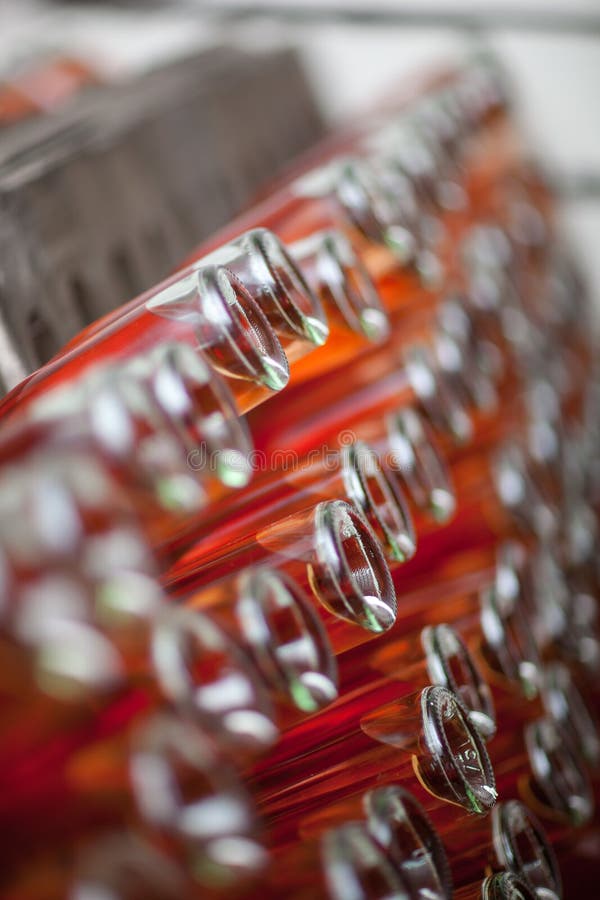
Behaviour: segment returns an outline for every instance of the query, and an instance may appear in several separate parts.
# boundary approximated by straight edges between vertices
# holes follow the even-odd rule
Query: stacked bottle
[[[3,711],[7,737],[0,752],[0,820],[9,831],[1,851],[7,896],[92,898],[262,896],[305,898],[563,897],[558,858],[568,866],[593,838],[600,741],[589,682],[600,666],[596,592],[598,382],[582,284],[558,237],[552,192],[521,146],[502,75],[488,60],[443,76],[403,102],[383,104],[365,123],[333,136],[266,197],[194,254],[173,277],[93,325],[10,394],[0,405],[0,520]]]

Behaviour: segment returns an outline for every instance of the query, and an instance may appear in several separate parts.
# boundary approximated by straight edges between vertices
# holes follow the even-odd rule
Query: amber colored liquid
[[[411,342],[426,335],[434,317],[435,307],[439,298],[436,293],[424,289],[414,274],[393,267],[389,274],[378,279],[377,286],[384,308],[389,312],[393,335],[386,343],[377,348],[377,353],[384,353],[386,345],[391,348],[393,343],[396,353]],[[326,345],[293,364],[289,387],[307,385],[307,390],[323,377],[350,363],[354,364],[363,355],[369,355],[372,345],[363,338],[346,330],[331,328]]]
[[[410,306],[385,345],[364,350],[353,362],[302,385],[291,384],[281,396],[272,398],[268,407],[255,410],[248,416],[256,448],[268,454],[278,451],[292,451],[302,455],[323,444],[336,446],[340,432],[351,431],[373,441],[369,426],[382,422],[386,414],[397,411],[415,399],[402,366],[402,350],[430,335],[435,315],[435,304],[416,309]],[[498,439],[523,422],[524,412],[521,396],[522,386],[509,358],[505,358],[506,371],[499,388],[499,405],[495,414],[475,414],[475,447],[489,447],[492,440]],[[450,454],[464,451],[449,449]],[[573,401],[577,412],[577,397]]]
[[[322,445],[338,446],[338,437],[342,431],[354,431],[359,424],[375,420],[382,422],[386,414],[408,406],[415,396],[397,358],[394,372],[392,359],[373,352],[360,358],[357,365],[346,366],[336,372],[336,378],[328,378],[319,383],[319,401],[313,391],[290,389],[287,395],[288,405],[278,405],[276,418],[271,415],[251,415],[249,421],[256,448],[270,456],[276,451],[293,451],[301,456]]]

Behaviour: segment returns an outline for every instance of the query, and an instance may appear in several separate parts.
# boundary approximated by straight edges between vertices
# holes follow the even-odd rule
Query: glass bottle
[[[183,599],[183,604],[188,622],[197,614],[208,616],[249,655],[273,697],[285,706],[285,720],[288,727],[292,716],[296,718],[320,710],[335,700],[338,690],[337,666],[327,634],[312,602],[296,582],[283,572],[267,568],[249,569]],[[165,671],[168,682],[170,669],[178,670],[181,676],[171,681],[177,693],[176,682],[190,695],[194,692],[184,686],[195,680],[194,668],[188,661],[194,656],[185,652],[185,633],[179,633],[166,622],[162,637],[157,640],[169,650],[155,654],[155,662]]]
[[[105,359],[128,359],[130,355],[150,350],[166,341],[181,341],[202,352],[211,365],[226,378],[242,413],[286,386],[289,379],[289,355],[292,360],[323,344],[329,332],[321,305],[281,242],[264,228],[243,235],[235,242],[218,249],[218,261],[201,263],[171,278],[130,303],[113,321],[96,325],[85,336],[19,385],[3,402],[4,413],[63,381],[76,379],[101,356]]]
[[[126,363],[99,367],[86,374],[78,384],[56,388],[28,406],[23,415],[5,427],[0,443],[0,464],[5,465],[43,447],[53,453],[67,452],[72,448],[99,454],[127,493],[134,499],[139,514],[153,541],[171,527],[177,517],[203,507],[210,501],[247,482],[251,474],[249,466],[250,441],[227,387],[216,372],[187,345],[167,343]]]
[[[385,354],[363,354],[355,364],[337,369],[335,378],[329,377],[320,382],[318,391],[291,389],[288,396],[289,404],[272,406],[270,417],[258,410],[248,419],[257,449],[268,455],[276,451],[288,450],[304,455],[321,445],[336,446],[342,436],[348,432],[361,434],[359,430],[366,429],[383,421],[385,415],[409,406],[415,406],[449,442],[468,443],[472,435],[472,427],[469,415],[448,376],[443,370],[429,345],[419,344],[405,348],[403,355],[393,350]]]
[[[352,896],[366,900],[378,900],[378,898],[391,897],[407,900],[411,895],[403,882],[401,875],[394,867],[383,850],[368,831],[363,823],[350,821],[333,829],[324,836],[322,843],[323,872],[326,888],[324,895],[333,900],[341,900],[345,897]]]
[[[435,573],[434,580],[428,575],[412,583],[404,584],[404,573],[399,570],[393,572],[399,613],[404,635],[387,639],[385,645],[365,652],[360,661],[348,658],[348,667],[368,666],[372,671],[401,674],[404,655],[410,652],[410,634],[427,625],[437,625],[441,617],[458,630],[484,675],[496,691],[512,694],[516,691],[532,699],[540,689],[541,664],[523,584],[508,579],[505,566],[506,547],[491,548],[489,557],[475,554],[469,561],[473,568],[450,567],[445,575]],[[339,664],[344,668],[345,662],[342,656]]]
[[[156,546],[157,551],[173,563],[184,554],[194,540],[198,541],[225,525],[230,529],[242,527],[242,520],[252,521],[275,516],[278,504],[291,502],[294,492],[298,501],[324,496],[326,491],[337,491],[352,498],[366,513],[392,560],[412,556],[411,546],[415,529],[410,523],[415,516],[419,530],[426,530],[424,519],[430,518],[439,525],[451,518],[455,508],[455,498],[451,479],[431,429],[417,411],[409,407],[381,421],[373,420],[372,425],[363,429],[373,441],[372,449],[349,434],[342,435],[339,449],[324,448],[303,458],[287,452],[275,453],[269,460],[261,450],[250,454],[253,475],[251,484],[207,507],[202,519],[183,519],[173,537]],[[414,511],[413,517],[406,510],[405,493],[410,497]],[[356,453],[359,447],[366,447],[366,453]]]
[[[317,744],[323,746],[340,740],[352,731],[359,717],[375,704],[401,699],[428,683],[442,685],[453,691],[461,700],[471,723],[487,741],[493,737],[496,727],[494,705],[489,687],[475,659],[456,631],[445,624],[425,628],[420,635],[408,634],[406,638],[395,641],[390,637],[377,642],[377,648],[372,649],[367,645],[337,656],[341,683],[345,690],[337,700],[327,727],[327,736],[320,738],[322,723],[317,719],[309,719],[296,725],[292,734],[286,734],[284,743],[270,755],[281,765],[287,752],[293,757],[308,751]]]
[[[280,569],[291,575],[319,601],[326,624],[339,619],[376,634],[388,629],[396,619],[396,603],[389,570],[382,547],[358,509],[341,500],[321,502],[268,525],[256,534],[228,544],[226,548],[216,548],[211,556],[196,560],[191,556],[188,563],[177,570],[167,585],[172,596],[182,596],[219,580],[244,567],[261,563]],[[355,629],[341,627],[340,638],[352,641]]]
[[[446,545],[446,539],[453,547],[472,548],[503,539],[516,539],[531,544],[538,540],[551,540],[557,535],[560,524],[560,506],[545,490],[527,447],[521,442],[512,439],[501,444],[490,454],[466,456],[452,465],[452,476],[459,501],[452,531],[447,528],[430,537],[431,525],[420,530],[421,563],[433,549],[432,539],[438,539],[438,549]]]
[[[537,892],[531,889],[526,882],[517,875],[511,872],[503,872],[489,876],[470,885],[462,887],[454,893],[454,897],[458,900],[536,900],[538,896]]]
[[[71,452],[54,455],[43,450],[0,471],[0,552],[2,579],[0,614],[2,653],[3,715],[8,723],[24,725],[24,735],[46,730],[56,716],[56,728],[78,710],[78,702],[109,692],[122,683],[128,666],[134,664],[145,645],[150,620],[164,599],[157,582],[155,564],[135,513],[99,458],[87,453]],[[2,745],[5,753],[20,732],[13,729]],[[56,704],[36,703],[40,691],[55,698]],[[31,714],[29,724],[22,716],[24,708]]]
[[[456,629],[445,623],[438,623],[413,633],[403,628],[403,637],[394,639],[391,635],[375,648],[366,647],[361,654],[349,652],[338,655],[338,663],[343,684],[350,690],[353,699],[382,688],[381,678],[376,675],[382,672],[395,686],[395,690],[410,693],[414,686],[427,683],[440,684],[450,689],[458,696],[468,713],[471,722],[487,741],[492,738],[496,729],[494,705],[490,689],[475,657]]]
[[[19,778],[28,774],[35,786],[36,801],[62,790],[64,811],[95,790],[95,778],[107,762],[125,752],[131,732],[152,713],[168,706],[197,723],[234,759],[246,760],[262,752],[276,740],[278,732],[271,698],[277,691],[244,648],[223,630],[208,614],[164,604],[155,611],[149,630],[145,655],[127,670],[123,667],[121,684],[111,684],[92,706],[80,702],[76,710],[71,702],[70,722],[51,717],[61,705],[49,702],[43,685],[28,707],[29,714],[40,711],[32,722],[7,728],[7,738],[1,750],[3,791],[0,815],[5,818],[17,803],[23,816],[29,803],[15,791]],[[70,633],[71,621],[48,616],[45,626],[58,646],[53,648],[58,653],[63,647],[58,643],[63,631]],[[53,767],[44,766],[45,748],[53,743]],[[40,717],[45,714],[48,720],[45,728],[40,728]],[[87,649],[82,640],[80,654]]]
[[[26,772],[36,785],[35,803],[62,790],[64,814],[85,799],[111,759],[122,754],[132,731],[153,712],[168,705],[199,725],[234,761],[245,764],[271,744],[277,735],[276,718],[289,724],[332,703],[337,693],[337,669],[327,637],[310,602],[292,579],[267,569],[250,571],[188,599],[184,606],[156,605],[148,630],[145,653],[129,667],[127,681],[112,689],[91,708],[83,706],[70,724],[64,721],[41,733],[32,726],[14,735],[9,727],[1,753],[4,788],[0,814],[8,811],[18,802],[23,816],[29,801],[13,790],[13,779]],[[44,747],[54,740],[53,767],[45,766]],[[30,703],[26,711],[30,715],[34,707]],[[277,701],[277,717],[272,704]]]
[[[176,575],[180,566],[188,567],[192,559],[198,567],[204,559],[219,553],[220,548],[254,537],[271,523],[302,510],[318,501],[340,499],[351,503],[363,513],[381,542],[389,560],[403,562],[415,553],[415,540],[411,517],[401,484],[392,470],[387,469],[373,449],[363,441],[354,441],[335,452],[316,455],[305,461],[283,459],[280,467],[273,458],[270,473],[260,473],[243,494],[211,506],[202,522],[190,519],[188,528],[181,531],[167,549],[174,560],[183,553],[183,561],[175,563],[172,574]],[[260,454],[255,454],[255,460],[260,462]]]
[[[267,890],[290,893],[294,896],[347,896],[349,883],[362,884],[362,896],[380,896],[368,892],[377,890],[377,878],[394,885],[398,892],[394,896],[416,898],[424,894],[438,900],[451,897],[451,883],[448,863],[441,840],[422,807],[409,791],[391,783],[332,807],[326,807],[303,832],[301,841],[276,850]],[[348,831],[345,824],[349,822],[355,823]],[[365,865],[370,856],[371,865]]]
[[[518,728],[511,733],[506,730],[490,749],[492,758],[497,761],[502,760],[502,774],[497,786],[503,796],[519,796],[545,824],[551,839],[555,830],[569,825],[574,828],[586,824],[592,818],[594,807],[594,793],[584,760],[575,744],[565,736],[563,729],[547,716],[527,723],[522,731]]]
[[[453,482],[446,461],[446,456],[442,451],[431,428],[423,416],[414,407],[408,406],[386,416],[384,433],[375,421],[367,426],[361,425],[361,431],[371,435],[378,452],[402,479],[413,505],[416,530],[420,533],[425,530],[425,522],[429,520],[439,525],[451,520],[456,508],[456,497]]]
[[[463,706],[450,690],[439,685],[431,686],[376,709],[371,709],[360,718],[360,729],[327,747],[311,751],[310,777],[306,778],[306,754],[301,752],[296,759],[285,758],[282,765],[276,764],[281,745],[255,767],[250,782],[267,819],[277,831],[281,840],[293,840],[314,812],[330,804],[350,798],[371,787],[374,779],[388,778],[402,786],[414,787],[419,783],[426,793],[425,807],[437,824],[456,818],[458,806],[469,812],[484,815],[496,802],[495,780],[483,740],[471,723]],[[353,765],[344,765],[350,758]]]
[[[490,818],[483,821],[477,819],[450,826],[444,833],[444,840],[453,863],[452,867],[456,887],[474,882],[485,867],[492,871],[504,870],[512,872],[524,881],[530,889],[549,900],[562,897],[561,877],[557,859],[544,828],[533,812],[519,800],[512,799],[500,802],[493,809]]]
[[[73,815],[56,814],[57,796],[39,802],[37,817],[29,817],[26,823],[15,813],[11,833],[2,848],[3,862],[8,858],[15,867],[23,858],[23,852],[68,845],[72,851],[75,838],[102,839],[127,824],[145,839],[154,850],[182,866],[186,877],[206,890],[224,884],[232,887],[264,870],[268,857],[261,844],[254,809],[233,768],[218,754],[208,738],[186,720],[164,714],[143,722],[121,755],[106,759],[104,768],[97,773],[94,793],[89,794]],[[28,828],[27,840],[23,842],[23,828]]]

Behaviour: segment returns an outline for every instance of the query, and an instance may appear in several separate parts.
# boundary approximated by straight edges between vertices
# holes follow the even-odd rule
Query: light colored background
[[[117,75],[139,70],[190,47],[216,40],[236,41],[253,48],[283,42],[297,45],[328,118],[334,122],[360,113],[376,96],[420,67],[440,60],[460,58],[474,43],[473,37],[446,28],[384,27],[342,24],[285,24],[265,17],[242,25],[220,24],[201,0],[188,0],[183,8],[174,3],[170,11],[137,11],[70,6],[59,12],[33,0],[0,0],[0,51],[5,58],[21,54],[27,47],[61,45],[86,53]],[[512,77],[521,121],[539,155],[564,176],[590,172],[600,176],[600,35],[575,34],[504,30],[485,34],[482,39],[499,54]],[[586,267],[596,296],[600,299],[600,197],[588,197],[564,204],[564,217],[570,238]],[[525,0],[513,9],[529,8],[543,17],[566,12],[600,14],[600,0]],[[508,10],[503,0],[435,0],[437,9]],[[430,0],[372,0],[374,6],[425,11]],[[279,0],[278,6],[320,7],[320,0]],[[365,9],[365,0],[335,0],[341,6]],[[235,4],[237,0],[217,0],[220,12]],[[278,0],[261,0],[272,5]]]
[[[536,153],[556,171],[567,176],[591,172],[600,177],[600,36],[503,30],[486,33],[476,39],[494,50],[504,63],[512,79],[519,118]],[[393,83],[407,77],[420,66],[442,59],[459,59],[476,44],[473,36],[438,28],[383,27],[341,24],[312,26],[293,24],[284,29],[271,22],[271,37],[281,32],[299,48],[328,116],[334,121],[356,114]],[[600,320],[600,196],[563,203],[565,231],[587,270],[595,296]],[[562,0],[536,0],[522,5],[538,11],[541,17],[550,12],[579,11],[600,14],[600,0],[569,3]],[[426,10],[426,0],[404,4],[398,0],[376,0],[373,5]],[[249,41],[265,40],[265,20],[243,30]],[[482,0],[458,6],[475,9],[508,8],[501,0]],[[435,6],[456,9],[456,0],[436,0]],[[359,0],[345,0],[344,5],[365,8]],[[304,0],[304,6],[320,6],[318,0]],[[220,0],[225,5],[235,0]]]

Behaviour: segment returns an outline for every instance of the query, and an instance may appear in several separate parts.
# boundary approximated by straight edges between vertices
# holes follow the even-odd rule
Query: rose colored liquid
[[[21,404],[52,388],[78,379],[100,361],[122,360],[150,350],[166,340],[177,340],[196,348],[202,344],[187,323],[167,320],[146,310],[142,302],[121,318],[117,324],[102,331],[98,338],[83,342],[76,350],[64,352],[23,381],[6,399],[1,409],[6,413],[16,409]],[[261,402],[270,394],[267,389],[247,381],[227,377],[228,385],[235,397],[241,411],[249,410],[256,402]],[[143,297],[148,300],[154,291],[149,291]]]
[[[131,349],[142,350],[157,339],[152,329],[158,327],[164,330],[167,326],[164,321],[152,322],[153,315],[135,313],[137,308],[141,308],[155,291],[150,290],[93,325],[69,346],[73,349],[78,348],[80,352],[71,364],[71,353],[63,354],[42,369],[44,375],[32,376],[10,395],[11,400],[5,402],[4,409],[8,410],[17,397],[31,396],[37,382],[43,378],[46,388],[58,378],[76,376],[85,364],[79,355],[91,346],[105,355],[117,356]],[[348,232],[347,222],[341,221],[336,203],[327,197],[308,200],[284,189],[267,203],[242,217],[193,254],[192,259],[197,259],[243,231],[258,224],[272,229],[284,240],[293,241],[323,228],[340,227]],[[375,277],[397,269],[392,259],[381,262],[382,252],[377,250],[378,263],[363,259]],[[168,324],[170,337],[191,340],[189,328],[182,326],[179,331],[171,320]],[[404,280],[405,290],[401,289],[405,275],[400,275],[401,283],[394,285],[393,295],[402,298],[409,286],[409,296],[415,291],[415,284]],[[238,384],[241,406],[247,408],[256,402],[255,398],[245,396],[242,387]],[[366,242],[354,229],[350,229],[350,236],[359,247]],[[485,185],[484,196],[489,186],[490,173],[482,176],[473,175],[476,186],[483,176]],[[176,277],[163,283],[163,287],[176,281]],[[383,255],[383,260],[391,255],[386,251]],[[307,369],[302,375],[303,379],[310,373]],[[100,334],[104,335],[102,342],[98,344]],[[484,158],[489,157],[485,148]],[[499,177],[495,170],[492,177]]]
[[[68,99],[88,86],[100,83],[97,74],[88,64],[74,58],[59,57],[54,59],[32,64],[23,71],[6,81],[0,81],[0,126],[13,124],[34,115],[53,110]]]

